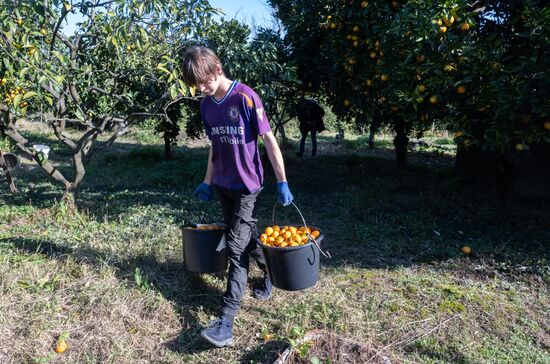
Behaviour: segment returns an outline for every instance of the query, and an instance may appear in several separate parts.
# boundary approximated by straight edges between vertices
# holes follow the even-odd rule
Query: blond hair
[[[182,71],[184,82],[189,85],[195,85],[201,82],[205,82],[209,80],[214,76],[216,76],[216,68],[219,66],[221,70],[221,62],[215,53],[209,48],[202,46],[192,46],[185,51],[182,67]]]

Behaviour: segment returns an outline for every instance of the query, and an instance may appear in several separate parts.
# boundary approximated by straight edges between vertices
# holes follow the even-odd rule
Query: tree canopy
[[[506,2],[453,0],[443,1],[342,1],[304,0],[298,1],[270,0],[277,16],[285,26],[286,38],[298,67],[299,77],[310,90],[324,94],[334,111],[341,117],[354,118],[357,123],[372,123],[378,120],[393,126],[404,120],[406,132],[422,132],[434,122],[455,132],[458,142],[466,147],[475,145],[488,150],[506,151],[511,148],[522,150],[542,141],[549,142],[550,116],[549,58],[550,11],[542,1],[531,0]]]

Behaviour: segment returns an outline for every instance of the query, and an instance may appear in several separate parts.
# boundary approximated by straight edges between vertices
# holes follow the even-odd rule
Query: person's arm
[[[270,131],[265,134],[261,135],[270,161],[273,167],[277,181],[277,192],[278,196],[277,201],[284,206],[287,206],[291,204],[293,200],[293,196],[289,188],[286,178],[284,163],[281,151],[275,138],[272,132]]]
[[[261,135],[264,145],[270,161],[273,167],[276,178],[278,183],[282,182],[286,182],[286,176],[284,164],[283,157],[277,142],[272,132],[270,130],[268,133]]]
[[[207,170],[203,181],[195,190],[193,194],[203,201],[211,201],[213,197],[213,190],[211,185],[213,178],[213,173],[212,152],[212,144],[210,147],[207,166]]]
[[[211,144],[209,151],[208,161],[207,165],[207,169],[204,180],[203,182],[209,185],[211,185],[213,178],[213,172],[212,153],[212,146]]]

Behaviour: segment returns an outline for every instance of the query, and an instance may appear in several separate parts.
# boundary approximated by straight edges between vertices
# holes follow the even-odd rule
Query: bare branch
[[[48,123],[52,123],[58,121],[63,121],[69,124],[87,128],[91,126],[87,124],[81,121],[82,120],[67,118],[47,118],[45,121]]]
[[[58,121],[51,123],[52,126],[54,130],[56,137],[71,149],[71,151],[75,152],[77,147],[76,143],[69,138],[69,137],[64,134],[65,126],[65,121],[62,119],[58,119]]]
[[[58,99],[60,96],[60,94],[53,89],[51,85],[43,84],[40,86],[46,91],[51,94],[54,98]]]
[[[62,22],[65,18],[67,16],[68,12],[65,8],[66,7],[62,7],[61,15],[57,23],[54,28],[54,30],[52,36],[50,48],[50,53],[54,51],[55,38],[58,38],[70,48],[72,48],[72,44],[69,42],[67,38],[62,35],[62,34],[58,32]]]
[[[33,158],[42,169],[56,180],[65,186],[65,190],[69,191],[73,185],[64,177],[62,173],[58,170],[48,161],[41,163],[38,157],[38,153],[33,149],[27,147],[26,144],[29,141],[23,137],[16,129],[14,117],[10,115],[8,111],[1,111],[2,123],[5,127],[5,134],[9,136],[16,144],[17,148]]]
[[[106,1],[102,2],[104,3],[99,3],[93,6],[96,7],[102,7],[116,2],[116,0],[110,0]]]
[[[132,104],[132,102],[126,98],[120,95],[114,94],[111,93],[101,88],[96,86],[93,86],[89,88],[90,91],[94,91],[105,95],[108,96],[112,97],[118,101],[128,104]]]

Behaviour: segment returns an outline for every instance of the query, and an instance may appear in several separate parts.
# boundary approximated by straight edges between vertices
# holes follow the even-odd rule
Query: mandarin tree
[[[150,117],[161,118],[166,116],[166,109],[179,97],[188,91],[178,74],[177,45],[187,38],[199,34],[210,21],[212,10],[207,1],[166,0],[130,1],[126,0],[65,2],[56,0],[41,1],[23,0],[12,1],[0,0],[0,51],[3,61],[0,67],[1,91],[5,96],[1,103],[1,129],[15,142],[20,150],[32,156],[45,171],[63,185],[66,192],[76,192],[84,177],[85,166],[96,151],[110,145],[133,125]],[[29,142],[20,132],[16,120],[26,115],[30,119],[43,118],[51,127],[57,138],[69,148],[75,175],[70,179],[45,159],[40,153],[29,146]],[[85,20],[78,24],[74,35],[64,34],[60,28],[69,13],[80,13]],[[71,124],[82,130],[76,137],[65,129]]]
[[[307,0],[297,1],[271,0],[276,15],[286,27],[287,38],[297,62],[300,80],[326,95],[333,109],[340,117],[355,118],[356,123],[368,122],[375,127],[382,124],[391,125],[396,131],[395,143],[399,164],[403,167],[408,133],[414,131],[421,134],[432,123],[458,131],[459,141],[467,146],[477,145],[486,149],[502,151],[511,146],[537,142],[549,137],[544,125],[548,118],[548,10],[541,1],[523,1],[505,2],[450,0],[442,2],[424,1],[341,1]]]
[[[545,7],[543,1],[527,1],[493,2],[481,2],[476,13],[476,28],[468,27],[467,31],[472,32],[473,45],[465,50],[459,59],[459,66],[456,74],[452,100],[448,102],[458,111],[456,121],[453,126],[460,146],[465,148],[474,147],[485,150],[492,150],[503,154],[515,149],[519,151],[528,150],[530,146],[543,142],[550,142],[550,136],[545,124],[550,118],[550,8]]]
[[[396,1],[342,1],[338,2],[306,0],[294,2],[273,0],[271,4],[287,30],[287,40],[291,45],[298,63],[299,75],[304,83],[313,87],[326,96],[334,112],[342,118],[354,118],[357,124],[371,124],[375,129],[386,123],[396,130],[395,141],[398,164],[404,166],[408,135],[412,130],[423,131],[428,127],[431,113],[439,116],[441,107],[439,92],[449,82],[443,71],[445,58],[461,46],[462,37],[450,37],[441,31],[438,22],[449,21],[451,9],[456,12],[466,6],[464,1],[448,1],[443,4],[419,1],[404,3]],[[430,90],[426,85],[429,80]]]

